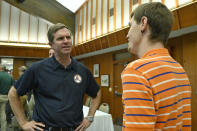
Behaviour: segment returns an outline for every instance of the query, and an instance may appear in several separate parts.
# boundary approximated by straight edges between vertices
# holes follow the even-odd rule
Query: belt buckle
[[[60,127],[59,126],[58,131],[65,131],[65,130],[64,128]],[[66,131],[68,130],[66,128],[66,130]]]

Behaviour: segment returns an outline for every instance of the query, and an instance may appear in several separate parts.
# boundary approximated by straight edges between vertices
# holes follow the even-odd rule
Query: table
[[[94,120],[92,124],[90,126],[86,131],[114,131],[113,123],[111,114],[110,114],[97,110],[95,114]],[[86,117],[88,113],[89,109],[89,107],[85,106],[83,106],[83,109],[84,117]]]

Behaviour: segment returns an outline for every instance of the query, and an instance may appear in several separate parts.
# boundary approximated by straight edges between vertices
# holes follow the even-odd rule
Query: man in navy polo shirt
[[[9,91],[9,98],[11,106],[16,117],[19,123],[23,130],[28,131],[42,131],[46,130],[57,131],[80,131],[84,130],[89,127],[93,119],[95,113],[100,103],[101,95],[100,89],[93,77],[91,73],[85,66],[73,59],[70,55],[72,49],[72,45],[71,32],[65,25],[59,23],[50,27],[48,31],[48,37],[49,43],[51,47],[55,50],[54,56],[51,57],[38,62],[32,65]],[[35,101],[33,116],[33,121],[27,121],[24,114],[24,110],[20,103],[19,97],[25,94],[33,89]],[[89,111],[88,116],[84,118],[82,109],[83,107],[83,99],[85,93],[86,93],[93,98],[90,107]]]

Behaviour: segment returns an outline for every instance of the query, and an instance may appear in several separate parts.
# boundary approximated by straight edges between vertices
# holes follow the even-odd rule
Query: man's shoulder
[[[4,72],[0,72],[0,76],[7,77],[11,77],[8,73],[3,71]]]
[[[176,63],[178,63],[170,56],[156,56],[158,57],[143,58],[138,59],[128,64],[128,67],[132,68],[136,70],[139,70],[145,67],[147,68],[145,69],[151,68],[162,65],[165,63],[165,64]]]
[[[45,58],[45,59],[38,61],[32,64],[30,68],[32,69],[36,69],[46,65],[46,64],[50,63],[50,58]]]
[[[4,72],[2,71],[0,71],[0,76],[4,75]]]
[[[135,60],[129,63],[126,68],[130,68],[135,69],[140,66],[144,64],[150,60],[144,59],[138,59],[136,60]]]

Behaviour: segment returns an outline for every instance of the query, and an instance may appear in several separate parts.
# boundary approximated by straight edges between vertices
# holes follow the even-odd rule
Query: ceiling
[[[74,13],[81,7],[86,0],[72,0],[72,2],[69,1],[71,0],[55,0],[60,3],[65,7]]]
[[[38,16],[47,20],[53,23],[64,23],[74,34],[75,22],[75,14],[66,8],[55,0],[3,0],[18,8],[26,12],[35,16]],[[19,2],[19,1],[23,1],[24,2]]]

